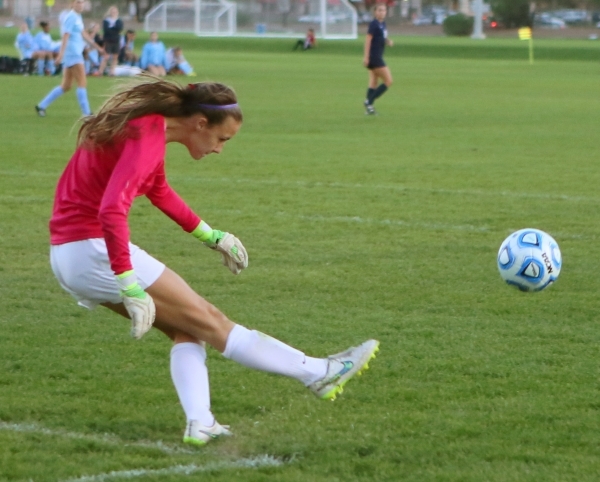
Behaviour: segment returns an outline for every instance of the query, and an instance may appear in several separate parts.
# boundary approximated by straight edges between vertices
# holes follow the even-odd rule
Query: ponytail
[[[123,140],[134,134],[126,127],[129,121],[146,115],[157,114],[167,117],[189,117],[196,114],[201,114],[206,117],[209,125],[219,125],[231,116],[240,123],[243,119],[241,110],[237,104],[237,97],[232,89],[220,83],[204,82],[183,86],[174,82],[156,78],[146,75],[144,81],[114,95],[105,102],[96,115],[85,118],[78,134],[77,145],[92,148]]]

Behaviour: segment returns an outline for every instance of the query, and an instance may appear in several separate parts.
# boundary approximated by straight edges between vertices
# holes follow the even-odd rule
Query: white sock
[[[194,343],[187,342],[174,345],[171,351],[171,376],[184,411],[186,415],[187,421],[196,420],[206,426],[212,426],[215,421],[210,409],[210,395],[208,375],[206,364],[206,352],[204,346]]]
[[[297,379],[307,386],[322,378],[326,375],[328,360],[308,357],[302,352],[258,331],[251,330],[237,324],[229,334],[223,355],[247,367],[282,375]]]

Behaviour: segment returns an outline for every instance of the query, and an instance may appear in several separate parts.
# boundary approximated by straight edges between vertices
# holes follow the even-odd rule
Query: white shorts
[[[63,244],[50,246],[50,260],[52,269],[62,288],[72,295],[80,305],[89,309],[93,309],[99,304],[107,302],[116,303],[123,302],[109,260],[105,240],[101,238],[95,238]],[[164,271],[165,265],[137,246],[129,243],[131,261],[140,285],[144,290],[152,285]]]
[[[121,65],[119,65],[115,67],[114,71],[114,75],[119,76],[135,76],[140,74],[143,72],[141,68],[133,66]]]

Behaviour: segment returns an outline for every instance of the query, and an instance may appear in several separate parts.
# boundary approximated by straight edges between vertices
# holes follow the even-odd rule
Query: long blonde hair
[[[121,141],[136,134],[126,125],[129,121],[150,114],[157,114],[167,117],[188,117],[199,113],[206,117],[209,125],[220,125],[226,118],[231,117],[241,123],[243,119],[241,110],[237,105],[237,99],[233,90],[224,84],[212,82],[202,82],[183,86],[178,83],[146,75],[142,77],[142,81],[110,97],[102,106],[96,115],[85,118],[78,132],[77,145],[92,148]]]

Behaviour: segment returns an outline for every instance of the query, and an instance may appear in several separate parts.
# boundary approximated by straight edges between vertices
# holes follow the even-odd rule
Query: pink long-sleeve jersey
[[[116,144],[90,150],[81,147],[77,149],[58,182],[52,216],[50,222],[51,244],[56,245],[93,238],[105,238],[111,266],[115,273],[119,274],[132,269],[128,244],[130,235],[127,219],[134,197],[144,195],[157,207],[189,233],[200,224],[200,219],[167,183],[164,166],[165,146],[165,119],[159,115],[148,115],[128,122],[128,136],[126,140]]]

